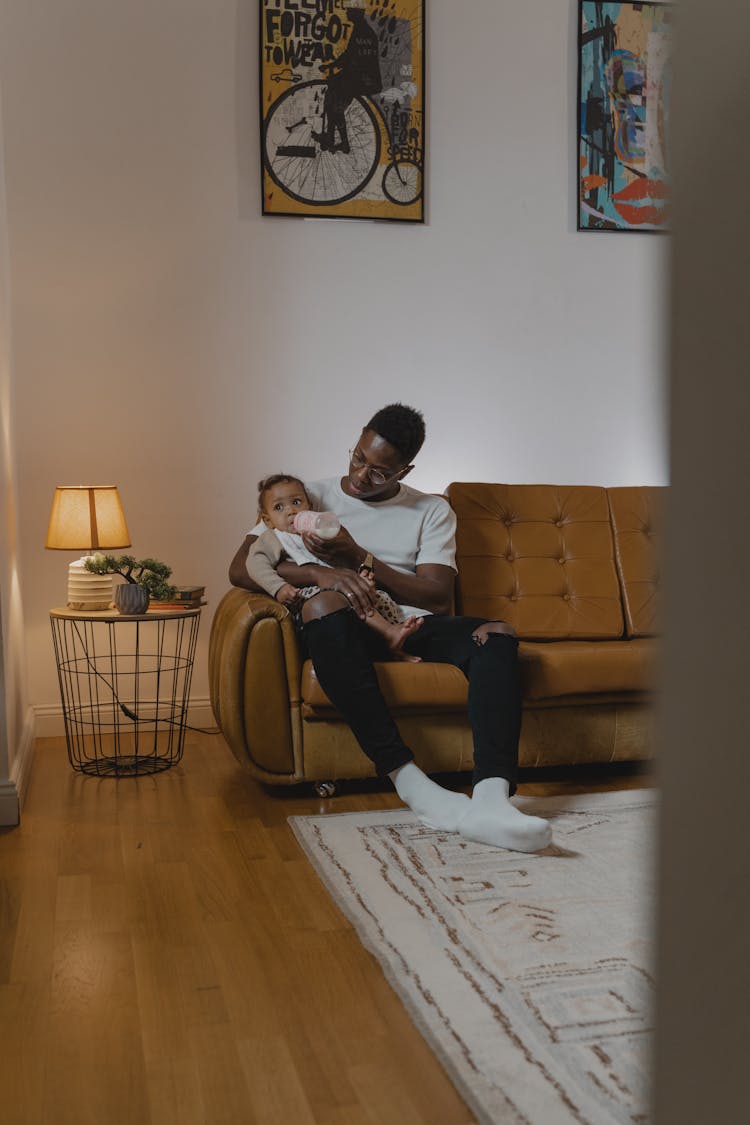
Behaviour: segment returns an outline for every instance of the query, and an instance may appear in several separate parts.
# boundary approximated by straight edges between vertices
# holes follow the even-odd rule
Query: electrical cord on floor
[[[189,730],[210,735],[214,735],[223,733],[220,727],[208,728],[202,728],[167,717],[160,717],[156,716],[149,718],[145,717],[141,718],[125,704],[119,700],[110,684],[110,690],[112,690],[113,697],[124,714],[134,722],[139,723],[168,723],[172,725],[180,726],[183,729]]]
[[[219,726],[212,728],[202,728],[168,717],[155,716],[150,718],[142,718],[127,705],[121,701],[112,682],[98,670],[89,656],[76,622],[74,620],[73,627],[77,634],[81,645],[81,650],[84,654],[86,662],[93,673],[108,687],[113,699],[125,716],[135,723],[165,723],[185,729],[209,735],[221,734],[223,730]]]

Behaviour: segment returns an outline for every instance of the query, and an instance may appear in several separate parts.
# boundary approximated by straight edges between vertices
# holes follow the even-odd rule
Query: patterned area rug
[[[552,820],[555,842],[541,854],[525,855],[463,841],[460,836],[427,830],[406,810],[290,818],[293,829],[328,890],[382,966],[387,977],[480,1122],[543,1125],[630,1123],[648,1121],[648,1069],[651,1040],[653,989],[650,942],[651,889],[657,798],[653,789],[544,799],[518,798],[518,806]]]

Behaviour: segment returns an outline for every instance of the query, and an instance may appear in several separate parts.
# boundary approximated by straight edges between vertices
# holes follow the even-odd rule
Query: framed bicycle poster
[[[263,215],[272,215],[423,222],[424,122],[425,67],[424,46],[425,0],[260,0],[260,78],[262,185]]]
[[[670,92],[671,88],[672,6],[660,3],[611,2],[607,0],[580,0],[579,27],[578,114],[578,231],[625,231],[656,232],[668,229],[671,194],[668,171]]]

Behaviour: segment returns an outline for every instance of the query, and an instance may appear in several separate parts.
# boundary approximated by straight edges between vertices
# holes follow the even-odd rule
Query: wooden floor
[[[400,801],[387,789],[351,790],[324,802],[304,790],[267,792],[238,767],[220,737],[192,734],[181,765],[152,778],[114,780],[81,777],[70,770],[62,740],[39,740],[21,827],[0,831],[0,1119],[4,1125],[429,1125],[468,1125],[474,1120],[370,956],[326,894],[287,826],[288,815],[398,807]],[[519,792],[541,794],[650,785],[647,775],[576,775],[563,780],[521,785]]]

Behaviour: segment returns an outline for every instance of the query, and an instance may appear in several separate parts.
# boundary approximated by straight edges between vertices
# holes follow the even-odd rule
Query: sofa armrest
[[[209,645],[209,677],[212,708],[227,743],[237,759],[261,781],[294,783],[301,778],[301,741],[300,696],[301,662],[294,626],[287,610],[270,596],[233,588],[224,597],[217,608],[212,624]]]

